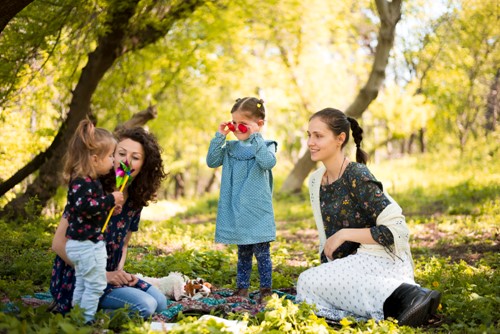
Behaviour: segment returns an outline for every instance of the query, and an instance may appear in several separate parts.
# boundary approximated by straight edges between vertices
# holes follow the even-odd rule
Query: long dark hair
[[[329,129],[337,136],[343,132],[346,134],[346,138],[342,145],[343,149],[348,142],[350,137],[349,134],[351,129],[354,141],[356,145],[356,161],[365,165],[368,159],[368,154],[360,148],[363,137],[363,131],[356,119],[347,116],[340,110],[332,108],[325,108],[312,115],[309,120],[315,118],[319,118],[328,125]]]
[[[115,135],[117,139],[118,143],[126,139],[132,140],[141,144],[144,150],[144,161],[141,170],[133,180],[128,189],[129,198],[133,207],[138,208],[146,206],[156,198],[156,194],[167,174],[164,170],[163,162],[161,156],[162,149],[159,144],[155,136],[141,127],[135,127],[133,128],[119,130]],[[110,177],[108,177],[102,182],[106,184],[106,189],[113,188],[115,183],[114,174]]]

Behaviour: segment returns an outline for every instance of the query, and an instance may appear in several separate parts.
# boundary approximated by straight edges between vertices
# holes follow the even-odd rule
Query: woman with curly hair
[[[128,306],[131,313],[137,313],[144,318],[148,318],[154,313],[160,311],[166,307],[166,298],[158,289],[128,273],[124,269],[128,246],[132,233],[138,230],[142,208],[154,199],[156,193],[166,175],[164,171],[161,156],[161,149],[155,137],[141,127],[121,130],[117,135],[117,144],[114,156],[114,171],[120,166],[120,162],[128,161],[132,169],[131,176],[132,181],[123,191],[125,202],[122,207],[115,207],[115,213],[111,218],[104,233],[107,253],[107,261],[106,272],[107,286],[99,302],[99,309],[114,310]],[[51,310],[65,314],[71,309],[75,282],[73,265],[67,256],[65,248],[67,240],[65,235],[68,225],[68,207],[66,207],[52,242],[52,248],[57,254],[53,267],[50,288],[54,301]],[[112,192],[115,185],[115,174],[111,173],[102,179],[105,190]]]

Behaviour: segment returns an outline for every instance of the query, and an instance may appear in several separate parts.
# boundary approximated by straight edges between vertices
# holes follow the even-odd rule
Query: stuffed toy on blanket
[[[156,287],[168,298],[177,301],[184,299],[197,299],[209,296],[211,292],[212,285],[201,278],[191,279],[184,275],[178,272],[171,272],[168,276],[157,278],[144,276],[141,274],[134,274],[139,278]]]

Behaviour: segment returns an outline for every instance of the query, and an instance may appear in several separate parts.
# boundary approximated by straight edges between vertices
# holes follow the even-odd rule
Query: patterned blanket
[[[185,299],[179,301],[167,300],[167,308],[153,316],[153,321],[171,322],[175,322],[177,315],[181,312],[185,315],[194,315],[215,314],[222,317],[230,313],[247,313],[254,315],[264,310],[265,305],[258,302],[260,296],[258,290],[249,294],[248,298],[237,296],[233,296],[233,290],[227,289],[219,289],[212,292],[209,297],[203,298],[197,300]],[[26,296],[22,297],[22,303],[27,306],[36,307],[43,305],[48,305],[53,301],[49,292],[37,293],[31,296]],[[295,301],[296,292],[294,288],[284,288],[272,290],[280,297],[285,296],[285,299]],[[14,305],[3,300],[4,304],[8,307],[6,311],[15,311]],[[9,310],[9,304],[12,309]]]
[[[264,310],[265,305],[258,302],[260,296],[258,291],[249,294],[249,298],[237,296],[233,296],[233,290],[227,289],[221,289],[212,292],[210,296],[196,300],[186,299],[178,301],[167,300],[167,309],[154,315],[153,320],[158,321],[171,322],[175,320],[180,311],[185,315],[200,315],[214,313],[222,317],[230,313],[247,313],[254,315]],[[280,297],[285,296],[285,298],[294,301],[296,292],[294,288],[272,290]]]

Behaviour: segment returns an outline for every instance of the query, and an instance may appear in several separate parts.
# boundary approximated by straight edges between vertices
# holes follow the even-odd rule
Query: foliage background
[[[159,138],[170,177],[159,194],[160,202],[146,209],[140,232],[133,238],[126,270],[159,276],[175,270],[194,276],[208,277],[219,287],[234,287],[235,249],[213,243],[219,170],[210,170],[205,163],[206,150],[219,122],[227,120],[235,98],[250,95],[260,96],[266,101],[267,117],[265,136],[279,141],[275,199],[278,239],[273,245],[274,288],[293,286],[300,272],[317,263],[317,238],[305,188],[294,196],[278,190],[297,160],[307,151],[304,138],[309,114],[326,106],[346,108],[367,78],[376,44],[378,19],[373,1],[272,0],[264,1],[209,1],[153,45],[121,56],[100,83],[92,99],[92,112],[100,126],[112,129],[149,105],[157,105],[158,117],[146,125]],[[498,0],[418,0],[405,2],[384,84],[378,96],[359,120],[366,133],[363,145],[373,156],[369,167],[404,209],[411,229],[417,282],[444,292],[439,324],[421,329],[398,328],[394,323],[344,323],[334,329],[343,332],[496,332],[500,324],[499,262],[500,180],[498,113],[499,39],[500,33]],[[51,144],[67,114],[69,101],[81,70],[103,31],[105,14],[112,1],[104,0],[36,0],[16,17],[0,35],[0,182],[4,181]],[[37,215],[35,199],[30,205],[31,216],[0,220],[0,292],[3,302],[47,289],[53,255],[49,246],[65,200],[65,188],[61,188],[42,216]],[[37,332],[145,332],[149,324],[119,316],[111,319],[101,314],[103,321],[93,328],[80,327],[78,312],[65,319],[19,305],[20,313],[0,312],[0,331]],[[285,331],[290,326],[317,333],[326,325],[312,316],[312,310],[303,305],[299,310],[276,300],[274,308],[251,323],[255,332]],[[143,0],[134,21],[139,27],[155,19],[146,13],[153,1]],[[23,191],[36,175],[32,175],[0,199],[0,207]],[[177,215],[167,214],[165,207],[179,207]],[[183,195],[178,196],[179,179],[183,181]],[[188,333],[193,319],[186,318],[185,327]],[[154,2],[166,7],[176,1]],[[251,287],[258,288],[254,274]],[[298,311],[301,316],[284,317]],[[208,188],[212,176],[217,181]],[[195,323],[199,331],[206,325]]]
[[[120,56],[99,84],[92,100],[92,112],[99,125],[111,129],[150,105],[157,105],[158,117],[147,125],[159,138],[165,150],[164,157],[171,176],[159,198],[178,198],[175,189],[180,176],[183,180],[183,197],[195,197],[216,189],[217,184],[205,190],[214,171],[207,167],[204,160],[209,141],[220,122],[229,119],[229,111],[236,98],[251,95],[260,96],[266,101],[267,117],[264,135],[280,142],[277,174],[287,175],[300,156],[305,152],[305,130],[310,113],[328,106],[346,108],[367,78],[376,44],[378,19],[373,1],[276,0],[263,2],[238,0],[206,2],[190,17],[175,24],[168,34],[152,45]],[[377,99],[362,116],[361,123],[366,132],[364,146],[378,160],[419,151],[443,152],[474,150],[473,140],[484,137],[491,142],[498,139],[495,131],[487,130],[488,96],[493,92],[500,54],[498,44],[498,7],[495,1],[419,1],[403,2],[403,17],[397,27],[395,44],[387,71],[387,79]],[[0,180],[5,180],[50,145],[67,113],[71,94],[79,74],[102,29],[108,1],[87,0],[75,7],[74,2],[37,0],[20,13],[3,31],[0,46],[1,63],[0,114],[2,148],[0,152]],[[18,193],[22,193],[32,176],[0,199],[0,204],[4,204]],[[154,17],[141,14],[141,8],[135,18],[138,26],[149,24]],[[417,147],[416,136],[423,133],[424,147]],[[144,12],[150,7],[147,0],[138,3]],[[56,200],[52,208],[55,213],[62,208]]]

